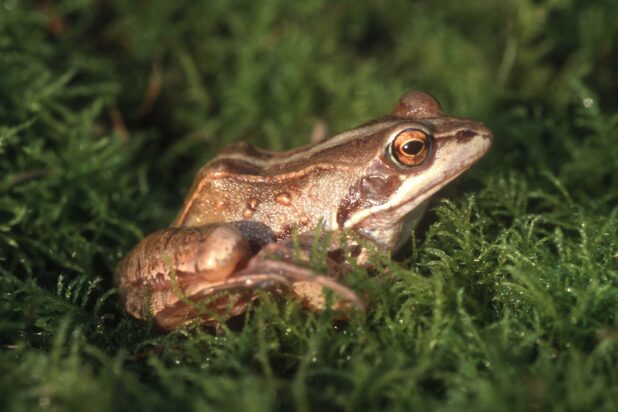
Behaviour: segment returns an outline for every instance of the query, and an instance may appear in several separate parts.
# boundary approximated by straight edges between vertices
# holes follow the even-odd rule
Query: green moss
[[[618,395],[618,276],[612,256],[618,249],[618,74],[618,3],[610,1],[483,2],[474,0],[425,2],[227,1],[94,1],[90,0],[34,1],[0,0],[0,407],[4,410],[142,409],[309,410],[321,407],[333,410],[385,409],[402,410],[616,410]],[[239,138],[260,146],[280,149],[303,145],[318,120],[339,131],[387,112],[408,87],[433,92],[449,112],[482,119],[495,131],[496,145],[487,158],[445,192],[449,200],[436,201],[398,263],[376,255],[389,271],[376,279],[356,270],[351,280],[372,299],[369,315],[333,326],[333,313],[309,314],[293,302],[266,295],[249,311],[243,328],[223,328],[216,335],[196,327],[159,335],[149,323],[131,320],[119,306],[110,276],[117,261],[144,234],[167,225],[175,214],[197,168],[222,147]]]

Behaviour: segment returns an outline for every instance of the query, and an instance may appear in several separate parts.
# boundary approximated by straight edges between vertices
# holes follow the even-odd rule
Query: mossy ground
[[[611,259],[618,247],[618,5],[616,1],[340,1],[188,1],[0,0],[0,410],[98,410],[311,410],[614,410],[618,409],[618,274]],[[378,256],[389,269],[388,275],[373,277],[357,270],[351,280],[372,299],[369,313],[340,326],[331,313],[313,314],[277,297],[266,296],[247,314],[244,327],[213,332],[191,327],[163,335],[123,314],[110,277],[117,260],[144,235],[171,222],[198,167],[222,147],[238,139],[278,150],[306,143],[312,127],[321,120],[336,132],[388,112],[400,94],[411,87],[436,94],[448,112],[484,120],[495,132],[495,146],[487,158],[442,194],[449,199],[436,202],[398,261]]]

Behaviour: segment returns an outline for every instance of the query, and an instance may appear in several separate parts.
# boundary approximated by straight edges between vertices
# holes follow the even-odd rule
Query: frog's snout
[[[481,124],[479,127],[479,133],[485,140],[489,140],[491,144],[492,141],[493,143],[494,138],[493,133],[490,129],[485,126]]]

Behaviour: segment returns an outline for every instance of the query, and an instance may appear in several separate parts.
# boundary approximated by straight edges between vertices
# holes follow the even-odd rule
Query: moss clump
[[[0,5],[0,387],[2,410],[57,409],[155,409],[202,408],[230,410],[312,409],[483,410],[616,410],[618,395],[618,276],[612,257],[618,248],[618,8],[617,2],[529,2],[328,2],[324,1],[198,2],[95,0],[35,1],[1,0]],[[308,314],[295,305],[267,295],[251,310],[239,332],[223,328],[218,335],[191,328],[160,336],[148,324],[130,320],[118,305],[110,274],[118,259],[139,237],[170,222],[197,168],[224,145],[241,138],[260,146],[281,149],[306,143],[312,126],[322,120],[338,131],[385,113],[408,87],[435,93],[449,112],[484,119],[496,134],[496,145],[488,157],[447,191],[451,200],[436,202],[403,257],[403,265],[382,256],[390,275],[371,280],[363,273],[355,274],[374,301],[367,317],[333,328],[332,313]]]

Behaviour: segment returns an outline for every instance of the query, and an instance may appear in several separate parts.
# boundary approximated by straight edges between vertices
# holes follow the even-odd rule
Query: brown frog
[[[243,143],[229,147],[209,162],[199,171],[182,209],[172,226],[147,236],[121,261],[116,270],[116,279],[123,305],[132,316],[142,319],[152,315],[159,328],[169,330],[194,320],[207,324],[215,324],[242,312],[257,295],[257,290],[264,289],[297,296],[310,308],[319,310],[324,307],[324,291],[329,290],[336,296],[336,308],[363,307],[363,302],[354,292],[340,282],[346,271],[345,258],[356,258],[360,264],[366,264],[364,244],[372,244],[382,251],[396,251],[421,217],[431,196],[466,170],[487,152],[493,139],[491,131],[475,120],[445,115],[432,95],[412,91],[404,94],[391,114],[364,124],[315,144],[284,152],[260,150]],[[326,273],[318,274],[302,265],[310,258],[315,232],[331,235]],[[340,233],[354,233],[361,242],[335,236]]]

